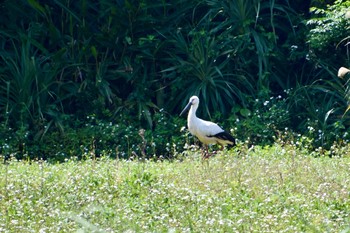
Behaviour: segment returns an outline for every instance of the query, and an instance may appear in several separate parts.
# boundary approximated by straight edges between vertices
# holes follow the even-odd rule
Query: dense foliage
[[[196,94],[201,98],[200,116],[224,122],[225,128],[230,129],[238,139],[254,144],[269,144],[287,133],[291,138],[307,136],[313,147],[329,147],[335,142],[341,143],[347,140],[348,118],[344,113],[348,104],[344,85],[347,79],[342,80],[336,77],[336,72],[340,66],[349,67],[348,2],[339,0],[324,8],[313,8],[310,16],[308,1],[282,1],[244,0],[231,1],[201,0],[184,1],[142,0],[93,1],[87,0],[74,1],[58,0],[47,1],[29,0],[13,0],[0,3],[2,11],[0,18],[0,110],[1,154],[31,158],[36,157],[62,159],[72,156],[87,157],[100,155],[105,150],[115,157],[152,156],[172,157],[174,151],[182,150],[186,141],[193,139],[180,130],[186,121],[177,117],[178,113],[190,96]]]

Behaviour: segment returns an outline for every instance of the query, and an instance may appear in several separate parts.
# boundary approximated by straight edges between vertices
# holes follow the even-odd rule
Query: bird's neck
[[[197,109],[198,107],[197,105],[193,105],[190,109],[188,116],[188,122],[193,121],[195,121],[197,119],[196,114]]]

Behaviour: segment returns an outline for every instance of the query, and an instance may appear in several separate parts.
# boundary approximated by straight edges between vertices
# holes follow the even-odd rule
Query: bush
[[[272,97],[265,99],[264,98],[251,100],[248,108],[245,108],[238,106],[232,109],[231,117],[229,119],[229,124],[233,127],[231,130],[233,134],[237,136],[240,140],[252,145],[264,145],[273,143],[281,132],[287,131],[290,124],[290,113],[288,108],[287,99],[279,95],[280,96]]]
[[[336,0],[334,5],[330,5],[325,9],[315,8],[317,7],[311,8],[313,15],[312,19],[308,20],[307,24],[310,28],[308,38],[308,42],[311,50],[310,57],[317,60],[321,60],[329,64],[343,63],[348,59],[346,54],[344,51],[344,47],[348,46],[349,36],[348,32],[350,27],[349,12],[350,3],[348,1]],[[330,53],[332,56],[330,57]]]
[[[0,153],[20,159],[35,159],[39,158],[55,161],[62,161],[74,157],[79,159],[94,158],[106,155],[110,157],[127,159],[134,158],[166,158],[170,159],[177,155],[181,152],[185,142],[183,132],[180,131],[182,126],[185,125],[185,119],[176,118],[169,115],[163,109],[154,114],[154,129],[143,129],[136,117],[132,117],[128,114],[121,114],[116,117],[119,121],[109,121],[98,118],[95,115],[87,116],[85,120],[69,119],[67,124],[64,128],[63,132],[53,127],[40,139],[35,139],[31,133],[26,128],[16,131],[2,125],[1,132],[3,136],[0,140],[1,149]]]

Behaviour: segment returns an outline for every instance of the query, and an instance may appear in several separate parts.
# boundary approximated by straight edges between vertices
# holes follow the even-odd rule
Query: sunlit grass
[[[220,154],[207,161],[201,161],[199,152],[175,161],[144,162],[106,159],[81,161],[71,161],[61,164],[51,164],[41,161],[31,163],[11,161],[6,165],[0,164],[0,232],[74,232],[78,230],[90,232],[94,231],[111,232],[341,232],[349,232],[350,216],[350,161],[349,150],[345,150],[342,158],[314,157],[291,146],[275,146],[267,148],[256,147],[250,151],[242,147],[240,152],[233,151]]]

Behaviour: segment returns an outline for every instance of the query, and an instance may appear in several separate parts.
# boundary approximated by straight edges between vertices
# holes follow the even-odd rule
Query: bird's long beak
[[[180,114],[180,116],[182,116],[184,112],[188,111],[192,104],[190,101],[185,107]]]

